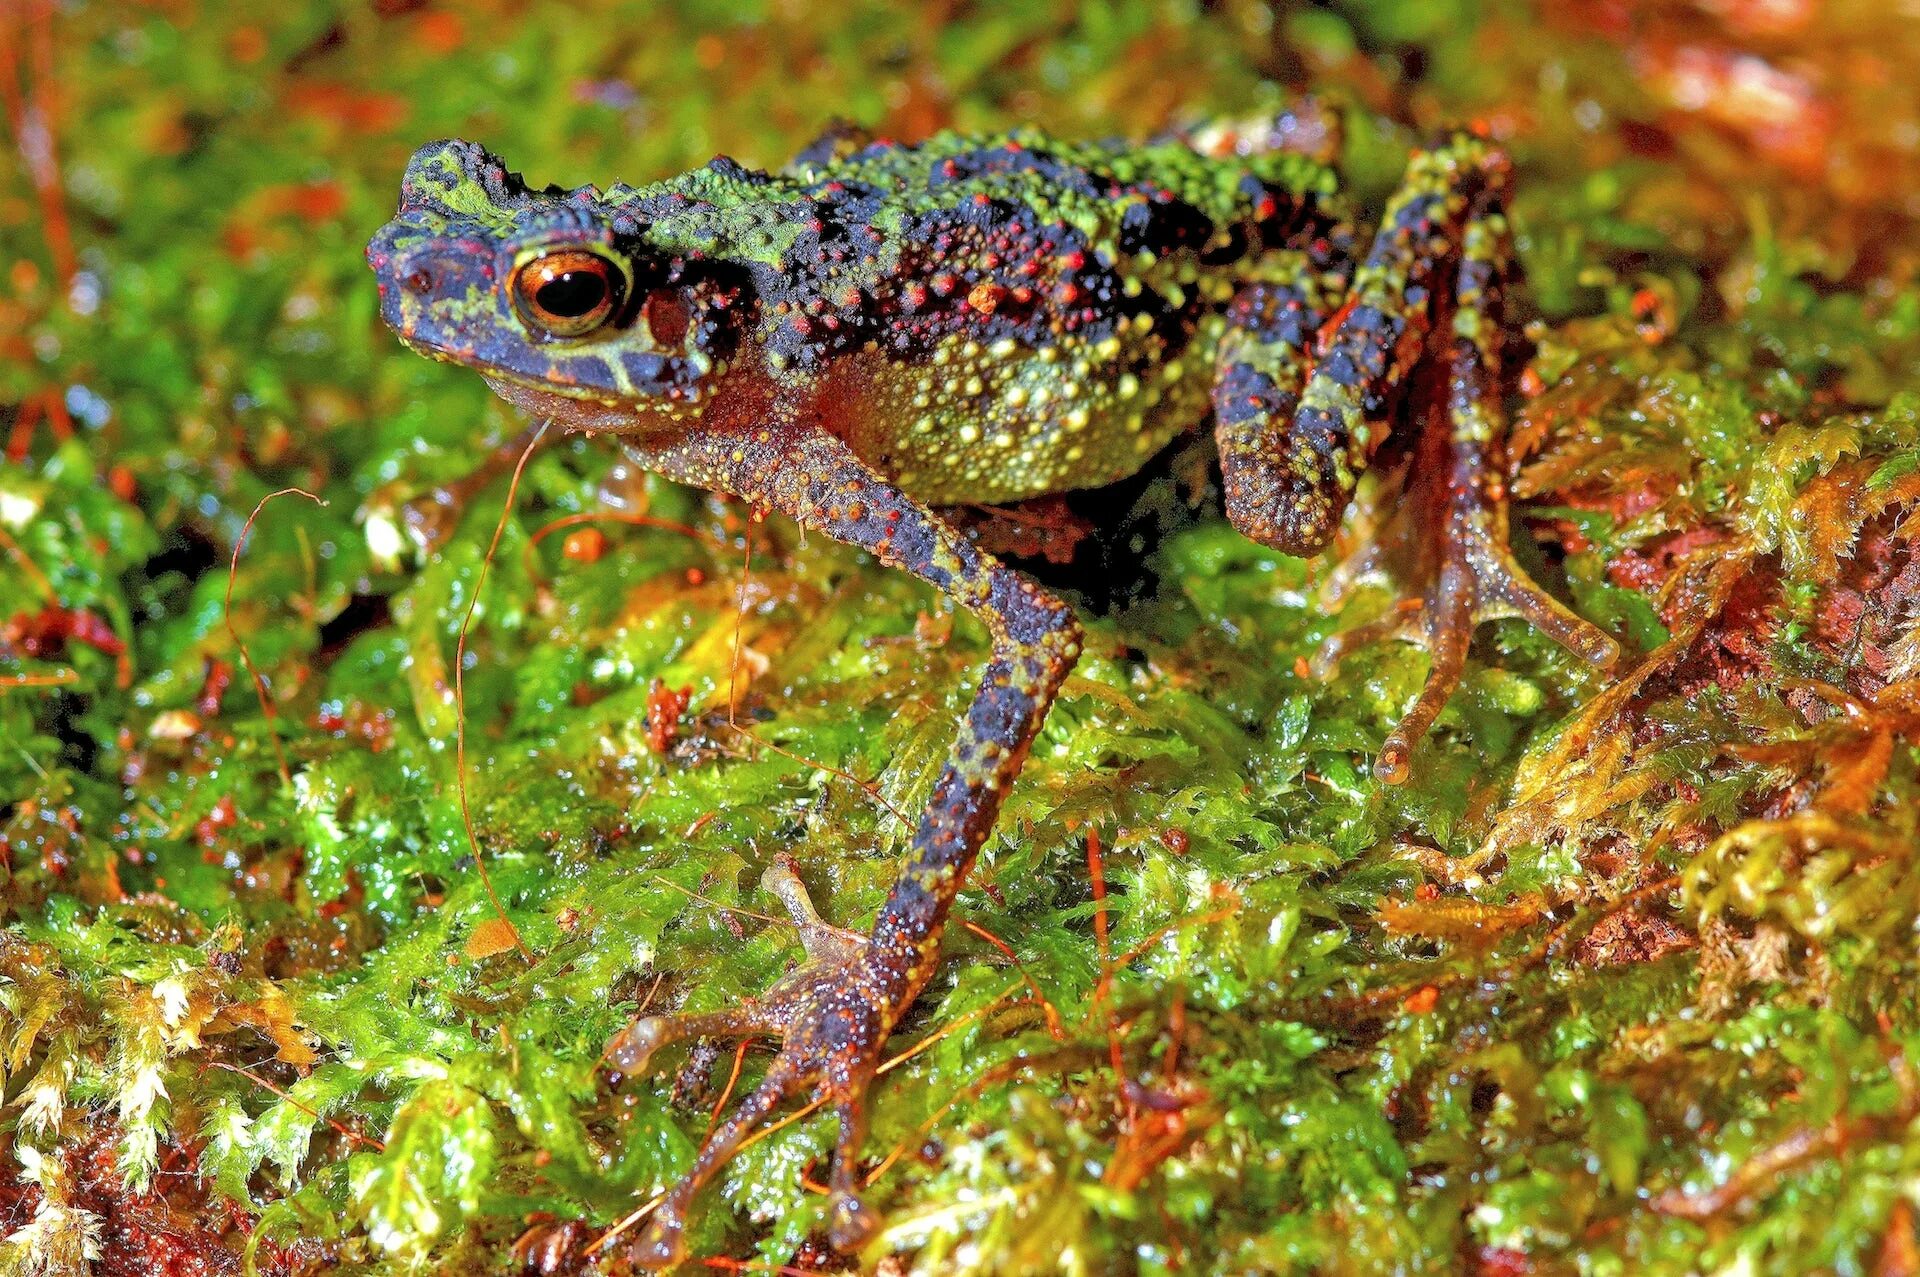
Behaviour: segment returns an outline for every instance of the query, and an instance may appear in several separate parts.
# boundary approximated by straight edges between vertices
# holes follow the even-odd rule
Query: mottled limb
[[[1375,773],[1389,784],[1405,780],[1411,748],[1428,731],[1462,677],[1473,630],[1484,618],[1518,616],[1598,665],[1617,659],[1617,645],[1528,580],[1508,551],[1504,472],[1505,422],[1500,408],[1499,351],[1511,255],[1504,209],[1510,178],[1506,156],[1480,139],[1463,136],[1416,156],[1343,300],[1338,275],[1318,268],[1297,271],[1298,284],[1252,286],[1232,303],[1214,394],[1227,514],[1247,536],[1291,554],[1314,554],[1330,541],[1363,473],[1398,417],[1416,428],[1404,487],[1386,527],[1334,573],[1330,593],[1337,598],[1353,580],[1390,568],[1416,592],[1385,618],[1330,641],[1319,662],[1326,669],[1356,646],[1392,636],[1426,646],[1433,660],[1424,690],[1382,746]]]
[[[1300,555],[1316,552],[1330,543],[1360,478],[1389,435],[1393,411],[1406,378],[1422,356],[1438,312],[1436,292],[1448,283],[1446,267],[1458,257],[1474,205],[1490,194],[1503,195],[1510,178],[1506,155],[1479,139],[1461,135],[1442,146],[1416,153],[1336,316],[1320,342],[1316,360],[1282,440],[1285,466],[1295,486],[1283,512],[1278,547]]]
[[[667,1041],[714,1035],[766,1034],[782,1039],[766,1078],[704,1145],[692,1170],[667,1194],[632,1251],[636,1264],[669,1265],[684,1254],[683,1228],[694,1197],[748,1136],[786,1100],[808,1095],[832,1104],[840,1125],[831,1174],[831,1237],[838,1246],[854,1249],[871,1236],[877,1220],[858,1198],[858,1156],[865,1129],[864,1101],[886,1039],[933,973],[944,921],[1057,690],[1079,653],[1079,628],[1065,605],[975,548],[942,520],[892,487],[831,434],[783,423],[735,430],[696,429],[656,448],[630,442],[627,447],[649,467],[680,481],[761,502],[828,536],[870,550],[884,562],[920,575],[979,616],[992,639],[992,651],[979,688],[912,839],[910,856],[864,941],[820,922],[789,871],[770,873],[768,886],[795,911],[812,961],[736,1012],[694,1017],[650,1017],[635,1024],[610,1053],[629,1072]]]
[[[1252,285],[1242,290],[1228,306],[1228,329],[1222,340],[1213,390],[1215,429],[1227,515],[1236,528],[1254,541],[1290,552],[1302,552],[1292,513],[1301,507],[1304,492],[1317,482],[1320,466],[1312,442],[1287,431],[1309,370],[1309,346],[1336,300],[1340,278],[1316,271],[1305,252],[1292,255],[1298,267],[1288,272],[1296,282]]]
[[[1451,325],[1431,338],[1434,355],[1413,380],[1411,412],[1421,429],[1395,512],[1372,544],[1360,550],[1354,563],[1362,572],[1393,563],[1409,580],[1424,583],[1419,599],[1405,601],[1386,618],[1330,643],[1320,662],[1327,668],[1362,641],[1396,636],[1426,647],[1432,660],[1422,691],[1386,739],[1375,762],[1375,774],[1393,785],[1406,780],[1412,749],[1434,723],[1463,676],[1473,631],[1482,620],[1519,616],[1577,654],[1604,668],[1618,660],[1618,644],[1530,581],[1511,554],[1505,487],[1505,420],[1501,409],[1498,353],[1504,317],[1503,291],[1511,269],[1511,249],[1502,203],[1505,184],[1494,182],[1477,192],[1463,227],[1451,292],[1443,299]]]

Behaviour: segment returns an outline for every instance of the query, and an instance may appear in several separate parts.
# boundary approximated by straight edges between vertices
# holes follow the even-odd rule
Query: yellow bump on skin
[[[1135,315],[1132,320],[1133,327],[1140,333],[1144,335],[1151,330],[1153,322],[1152,317],[1144,311]]]
[[[1028,399],[1028,393],[1025,387],[1016,385],[1008,388],[1003,397],[1005,404],[1010,408],[1019,408],[1025,405]]]
[[[936,366],[943,366],[949,362],[949,352],[945,346],[939,346],[933,351],[931,362]]]
[[[964,381],[962,389],[967,395],[980,395],[984,389],[984,385],[981,378],[977,376],[973,376]]]
[[[1042,363],[1050,364],[1056,362],[1059,357],[1059,349],[1054,346],[1044,346],[1037,352]]]
[[[1043,408],[1051,400],[1051,392],[1047,386],[1038,386],[1033,389],[1031,395],[1032,405],[1036,408]]]
[[[1075,431],[1084,429],[1089,424],[1090,416],[1086,408],[1077,406],[1066,414],[1064,420],[1067,429]]]
[[[933,416],[923,416],[916,421],[914,429],[919,433],[931,433],[936,425]]]
[[[981,348],[975,341],[967,340],[961,348],[961,356],[968,361],[976,360],[981,353]]]
[[[1122,283],[1122,293],[1129,297],[1136,297],[1142,292],[1142,284],[1138,278],[1129,276]]]
[[[1084,450],[1080,445],[1075,445],[1067,450],[1065,455],[1068,461],[1072,462],[1076,462],[1084,458]]]
[[[1163,372],[1164,380],[1171,384],[1179,380],[1184,376],[1185,366],[1179,361],[1173,361],[1166,365]]]
[[[1003,448],[1013,448],[1016,439],[1012,433],[1003,431],[994,437],[993,442],[996,446]]]
[[[1076,381],[1067,380],[1060,383],[1057,388],[1058,393],[1060,398],[1068,400],[1076,398],[1082,391],[1081,385]]]
[[[990,349],[990,354],[998,359],[1005,359],[1013,355],[1018,348],[1018,344],[1011,338],[1004,338],[994,344]]]
[[[968,422],[959,429],[958,436],[962,442],[971,444],[978,441],[980,434],[978,427]]]
[[[1118,380],[1116,387],[1116,392],[1120,398],[1124,400],[1133,398],[1139,392],[1140,384],[1137,376],[1132,373],[1124,373]]]

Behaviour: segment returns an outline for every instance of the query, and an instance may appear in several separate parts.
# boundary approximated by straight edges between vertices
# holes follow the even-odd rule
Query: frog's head
[[[421,147],[406,168],[399,211],[372,239],[366,255],[378,278],[383,318],[410,347],[435,358],[474,367],[504,398],[560,424],[585,429],[631,429],[662,425],[697,410],[713,383],[725,375],[734,340],[740,287],[648,244],[645,224],[621,202],[606,200],[594,188],[533,190],[481,146],[446,140]]]

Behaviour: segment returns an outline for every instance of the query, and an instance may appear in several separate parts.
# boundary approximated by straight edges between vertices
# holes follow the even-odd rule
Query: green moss
[[[1326,570],[1245,542],[1181,481],[1204,455],[1182,454],[1133,503],[1111,561],[1146,563],[1102,615],[957,912],[1016,955],[964,930],[896,1048],[926,1044],[880,1083],[871,1142],[886,1249],[949,1272],[1578,1269],[1595,1273],[1869,1269],[1911,1219],[1913,990],[1920,645],[1913,632],[1920,294],[1860,183],[1809,184],[1715,128],[1680,128],[1613,47],[1522,5],[1252,8],[977,6],[951,25],[858,3],[736,15],[601,1],[466,11],[287,4],[179,12],[72,5],[17,28],[55,59],[61,198],[83,272],[70,284],[14,147],[0,157],[0,418],[25,451],[0,467],[0,1237],[0,1273],[73,1253],[129,1193],[151,1194],[105,1242],[136,1268],[197,1237],[272,1271],[517,1271],[516,1237],[597,1236],[687,1165],[707,1122],[654,1078],[607,1079],[599,1053],[641,1005],[716,1008],[768,987],[800,952],[755,884],[789,851],[828,917],[861,926],[878,904],[949,736],[985,641],[921,586],[780,523],[749,525],[701,495],[623,479],[599,447],[551,440],[531,462],[482,591],[480,569],[505,493],[494,483],[425,555],[397,530],[405,499],[454,478],[518,426],[472,377],[408,356],[379,329],[360,245],[390,210],[404,156],[431,136],[477,136],[545,182],[643,181],[726,152],[775,166],[837,113],[906,133],[1033,124],[1072,135],[1151,134],[1179,116],[1270,109],[1296,77],[1345,105],[1353,186],[1377,200],[1414,134],[1378,112],[1513,123],[1536,355],[1518,417],[1517,546],[1530,571],[1626,640],[1639,659],[1601,677],[1514,621],[1483,629],[1468,680],[1400,790],[1380,790],[1365,766],[1425,669],[1413,648],[1366,648],[1327,681],[1306,669],[1321,640],[1389,604],[1371,587],[1331,615],[1314,592]],[[823,1219],[803,1176],[830,1132],[808,1119],[748,1149],[697,1221],[702,1252],[787,1264]],[[603,488],[688,531],[598,520],[604,552],[543,530],[603,510]],[[471,843],[456,788],[455,642],[472,603],[465,692]],[[1854,156],[1897,111],[1828,84]],[[691,690],[687,709],[648,739],[653,682]],[[228,590],[227,561],[261,498],[296,484],[324,496],[261,508]],[[236,1206],[227,1225],[180,1195],[195,1179]],[[1085,872],[1090,837],[1104,850],[1105,902]]]

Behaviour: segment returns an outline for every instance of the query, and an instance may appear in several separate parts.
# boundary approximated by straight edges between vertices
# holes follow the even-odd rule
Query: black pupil
[[[535,301],[541,309],[554,316],[571,319],[586,316],[605,302],[608,296],[608,283],[601,273],[589,270],[571,270],[559,273],[540,284],[535,293]]]

